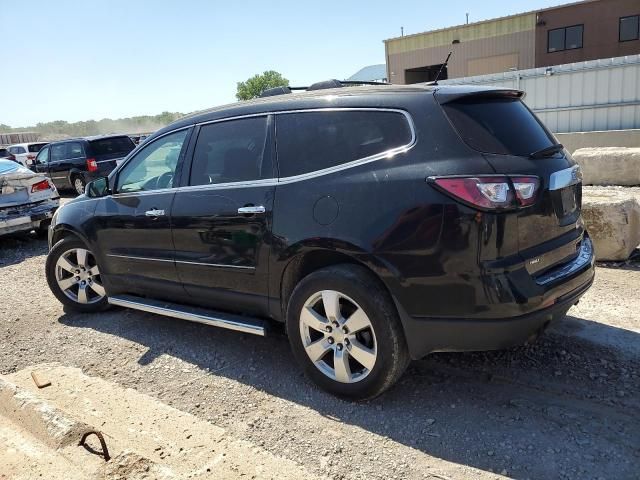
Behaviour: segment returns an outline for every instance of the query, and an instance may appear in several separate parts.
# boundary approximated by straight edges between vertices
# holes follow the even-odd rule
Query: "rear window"
[[[45,145],[48,145],[45,143],[36,143],[28,145],[28,151],[31,153],[36,153],[40,151]]]
[[[390,111],[372,111],[314,111],[277,115],[277,141],[278,161],[281,177],[287,177],[316,171],[362,159],[411,144],[412,133],[408,120],[402,113]]]
[[[471,97],[447,103],[443,105],[444,110],[456,130],[465,143],[475,150],[486,153],[525,156],[553,145],[555,141],[533,114],[520,100],[509,98],[475,98]]]
[[[129,137],[113,137],[92,141],[90,142],[93,155],[97,156],[110,155],[116,155],[116,154],[124,156],[134,149],[135,145]]]

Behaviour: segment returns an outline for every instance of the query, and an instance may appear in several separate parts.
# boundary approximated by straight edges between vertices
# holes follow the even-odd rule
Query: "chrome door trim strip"
[[[194,265],[222,268],[230,268],[246,270],[255,270],[255,267],[249,266],[241,266],[225,264],[218,264],[201,262],[189,261],[179,260],[175,260],[176,263]]]
[[[225,264],[220,264],[200,262],[169,259],[153,258],[150,257],[134,256],[115,254],[107,254],[108,257],[135,260],[150,261],[167,262],[183,264],[206,266],[210,267],[225,268],[229,268],[247,270],[255,270],[255,267],[249,266],[241,266]]]
[[[175,260],[171,259],[166,259],[156,258],[137,256],[133,256],[114,254],[107,254],[108,257],[135,260],[149,261],[168,262],[175,263]]]
[[[549,190],[557,190],[580,183],[583,177],[581,169],[579,165],[574,165],[574,166],[561,170],[555,172],[550,175]]]

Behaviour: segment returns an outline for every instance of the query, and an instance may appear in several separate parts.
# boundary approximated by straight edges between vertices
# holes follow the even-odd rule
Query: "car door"
[[[71,184],[69,180],[69,175],[72,164],[67,154],[68,148],[66,143],[59,143],[51,146],[49,157],[48,169],[50,177],[58,189],[59,188],[65,189],[71,187]]]
[[[184,148],[191,130],[186,128],[159,137],[138,151],[112,177],[113,190],[111,194],[99,200],[93,219],[97,250],[100,254],[101,275],[105,275],[110,294],[123,293],[140,294],[162,299],[173,299],[186,296],[177,276],[174,260],[174,252],[169,213],[176,191],[178,166],[184,157]]]
[[[50,177],[49,170],[49,161],[50,147],[46,146],[40,150],[36,157],[35,162],[32,168],[38,173],[42,173]]]
[[[199,128],[187,177],[188,186],[181,188],[175,198],[171,216],[177,270],[185,289],[195,302],[219,309],[262,315],[268,313],[268,267],[272,210],[275,188],[273,161],[273,121],[269,115],[210,123]]]

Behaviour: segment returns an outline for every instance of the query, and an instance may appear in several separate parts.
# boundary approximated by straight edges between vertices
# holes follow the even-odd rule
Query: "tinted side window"
[[[82,158],[84,155],[82,144],[78,142],[67,143],[67,152],[66,157],[71,159],[76,158]]]
[[[44,143],[34,143],[36,144],[32,144],[28,145],[28,151],[31,153],[36,153],[40,151],[46,144]]]
[[[51,162],[62,160],[66,158],[66,149],[67,145],[65,144],[56,144],[51,147],[51,156],[50,161],[53,161]]]
[[[525,156],[550,146],[555,143],[551,136],[536,118],[520,100],[507,98],[471,98],[448,103],[443,106],[446,113],[461,138],[473,149],[487,153],[519,155]]]
[[[312,111],[299,113],[277,115],[277,140],[278,162],[281,177],[287,177],[324,169],[362,159],[410,144],[412,139],[412,133],[407,118],[399,112],[381,111]]]
[[[270,152],[267,141],[268,135],[268,122],[266,116],[221,122],[202,126],[199,133],[195,148],[190,179],[190,185],[203,185],[264,179],[273,177],[273,171]]]
[[[24,147],[19,146],[17,147],[10,147],[9,151],[10,151],[11,154],[21,154],[26,153],[26,149],[25,151]]]
[[[108,138],[96,140],[90,142],[91,150],[92,155],[96,156],[109,155],[118,155],[125,156],[135,148],[135,145],[129,137],[114,137],[112,138]]]

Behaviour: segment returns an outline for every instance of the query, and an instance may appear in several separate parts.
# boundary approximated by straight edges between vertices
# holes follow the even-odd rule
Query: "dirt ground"
[[[0,239],[0,373],[7,374],[37,363],[60,362],[160,399],[171,406],[226,429],[230,434],[298,463],[314,474],[347,479],[454,479],[511,477],[521,479],[575,478],[588,479],[638,479],[640,463],[640,266],[631,264],[615,268],[598,267],[595,285],[567,317],[531,346],[491,353],[435,354],[413,364],[397,386],[377,400],[364,404],[344,402],[318,390],[302,376],[290,353],[285,336],[260,338],[119,308],[97,315],[66,314],[48,289],[43,273],[47,242],[33,238]]]

